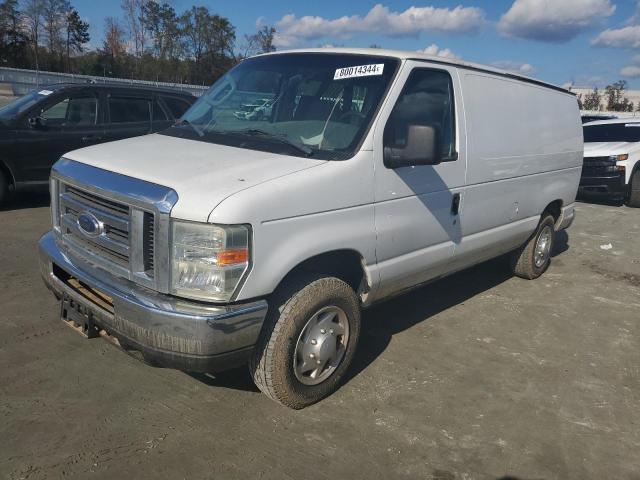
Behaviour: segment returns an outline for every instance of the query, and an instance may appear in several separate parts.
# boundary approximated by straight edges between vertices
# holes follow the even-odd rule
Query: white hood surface
[[[640,149],[640,143],[636,142],[590,142],[584,144],[584,157],[595,157],[615,155],[623,154],[627,154],[635,150]]]
[[[238,192],[270,180],[323,164],[325,161],[239,148],[157,134],[153,134],[89,147],[68,153],[63,157],[93,166],[171,188],[177,192],[179,199],[170,216],[176,218],[203,222],[207,220],[211,211],[226,198]]]

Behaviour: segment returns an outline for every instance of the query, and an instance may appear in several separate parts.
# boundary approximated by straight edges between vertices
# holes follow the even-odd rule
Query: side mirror
[[[441,162],[438,137],[434,128],[430,126],[418,125],[409,125],[408,129],[406,145],[402,148],[384,147],[384,164],[389,168],[397,168],[409,166],[428,165],[435,165]]]
[[[39,116],[37,117],[32,117],[28,119],[28,123],[31,128],[38,129],[42,129],[46,127],[46,120]]]

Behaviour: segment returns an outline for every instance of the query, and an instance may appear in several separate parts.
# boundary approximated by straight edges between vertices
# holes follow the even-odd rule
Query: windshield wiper
[[[310,147],[302,143],[296,141],[283,134],[274,134],[258,129],[244,129],[242,130],[233,130],[221,132],[220,133],[235,135],[244,135],[258,137],[263,137],[291,147],[309,157],[310,157],[314,154],[314,150]]]
[[[205,135],[201,128],[198,126],[190,122],[189,120],[185,119],[179,119],[181,120],[177,120],[174,124],[174,126],[178,126],[185,125],[190,126],[201,138]]]

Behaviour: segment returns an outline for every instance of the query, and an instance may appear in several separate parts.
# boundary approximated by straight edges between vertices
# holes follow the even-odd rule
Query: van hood
[[[626,154],[636,150],[640,149],[640,143],[636,142],[589,142],[584,144],[584,157],[596,157],[613,155]]]
[[[179,199],[171,213],[172,217],[187,220],[206,222],[213,209],[229,196],[267,181],[321,165],[324,161],[227,146],[157,134],[153,134],[89,147],[73,151],[63,157],[99,168],[171,188],[178,194]]]

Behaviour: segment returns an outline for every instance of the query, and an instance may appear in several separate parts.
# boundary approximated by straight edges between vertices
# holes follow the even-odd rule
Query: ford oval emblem
[[[92,213],[88,212],[83,212],[78,216],[77,221],[78,226],[81,232],[85,235],[89,237],[97,237],[103,233],[103,224]]]

